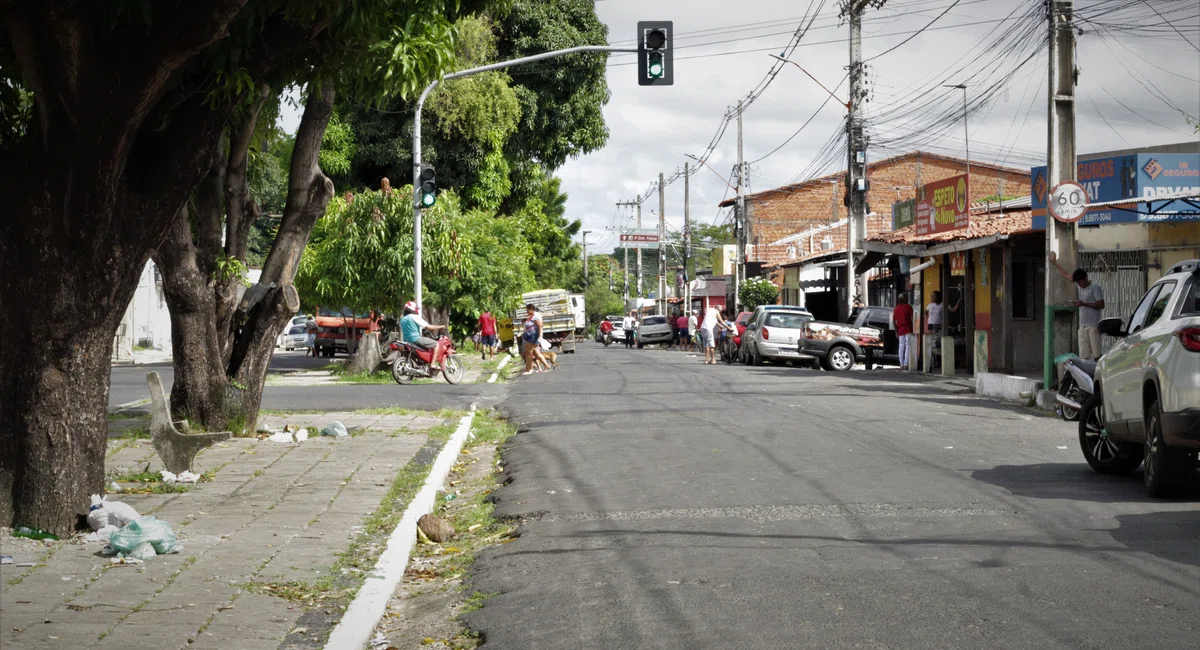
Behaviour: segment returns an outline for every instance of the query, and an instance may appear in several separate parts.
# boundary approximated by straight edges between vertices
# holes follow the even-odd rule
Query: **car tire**
[[[843,345],[836,345],[831,347],[826,357],[825,361],[826,371],[843,372],[850,370],[853,366],[855,361],[855,356],[853,350],[847,346]]]
[[[1097,472],[1102,474],[1127,475],[1135,471],[1142,462],[1144,447],[1136,444],[1111,440],[1107,433],[1100,393],[1095,393],[1085,401],[1079,414],[1078,435],[1081,450],[1087,463]]]
[[[1168,447],[1165,443],[1162,431],[1162,414],[1160,401],[1155,400],[1147,411],[1145,424],[1146,432],[1144,481],[1147,495],[1152,498],[1161,498],[1173,496],[1179,493],[1194,472],[1196,463],[1194,454],[1185,450]]]

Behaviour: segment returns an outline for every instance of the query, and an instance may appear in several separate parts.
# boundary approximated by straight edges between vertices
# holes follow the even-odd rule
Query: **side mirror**
[[[1115,317],[1111,317],[1100,320],[1097,327],[1100,333],[1117,338],[1122,338],[1127,336],[1127,332],[1123,329],[1123,323],[1121,318]]]

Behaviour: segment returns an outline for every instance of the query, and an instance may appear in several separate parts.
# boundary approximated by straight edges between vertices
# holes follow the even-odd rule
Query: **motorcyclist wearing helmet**
[[[404,305],[402,318],[400,323],[403,340],[425,350],[433,350],[437,344],[435,340],[424,336],[423,332],[427,330],[434,332],[446,329],[446,326],[432,325],[425,321],[419,314],[419,309],[414,301],[409,301]]]

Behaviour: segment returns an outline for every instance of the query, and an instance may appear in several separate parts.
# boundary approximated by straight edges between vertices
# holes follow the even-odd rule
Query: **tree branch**
[[[259,116],[270,95],[271,87],[265,84],[260,87],[259,95],[251,105],[244,119],[230,140],[229,154],[225,179],[225,188],[227,200],[226,215],[225,253],[227,257],[244,260],[247,252],[249,231],[252,224],[250,216],[256,212],[253,206],[253,198],[249,195],[247,177],[248,169],[248,155],[257,127]]]

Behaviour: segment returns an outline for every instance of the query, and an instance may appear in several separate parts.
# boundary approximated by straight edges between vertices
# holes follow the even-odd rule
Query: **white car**
[[[283,346],[286,351],[291,351],[295,349],[308,349],[308,339],[305,326],[303,324],[292,326],[284,337],[285,341]]]
[[[1095,392],[1084,404],[1079,417],[1079,438],[1085,459],[1098,473],[1129,474],[1144,462],[1144,481],[1148,495],[1156,498],[1174,494],[1195,475],[1200,444],[1200,260],[1191,260],[1174,265],[1165,276],[1152,286],[1125,325],[1120,318],[1105,318],[1098,323],[1101,333],[1121,339],[1096,363]]]
[[[760,365],[765,360],[773,362],[792,361],[812,361],[812,357],[799,353],[799,342],[804,322],[813,320],[813,316],[807,310],[791,309],[771,309],[763,312],[757,320],[753,319],[743,335],[743,351],[750,365]]]

